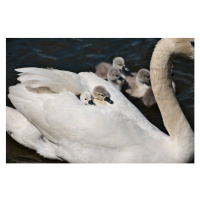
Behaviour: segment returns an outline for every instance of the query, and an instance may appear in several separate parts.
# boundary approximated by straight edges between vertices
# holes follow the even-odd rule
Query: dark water
[[[7,97],[8,92],[8,87],[17,83],[17,74],[14,70],[15,68],[31,66],[40,67],[44,68],[48,67],[75,72],[88,71],[95,72],[95,65],[102,61],[111,62],[114,57],[119,56],[124,58],[128,67],[133,71],[137,71],[142,68],[149,69],[149,65],[152,53],[156,43],[160,39],[141,39],[118,38],[112,39],[63,39],[7,39],[6,42],[6,79]],[[183,58],[178,58],[173,61],[175,75],[173,79],[176,84],[177,97],[182,109],[192,128],[194,131],[194,62]],[[59,161],[45,159],[37,154],[32,150],[26,148],[16,142],[7,134],[6,141],[6,158],[7,163],[59,163]],[[138,99],[131,98],[127,96],[154,125],[164,132],[167,133],[162,121],[162,119],[157,104],[150,108],[145,107]],[[12,106],[11,101],[7,98],[7,105]]]

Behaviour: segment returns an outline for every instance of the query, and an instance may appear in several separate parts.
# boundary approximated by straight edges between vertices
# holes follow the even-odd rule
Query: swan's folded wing
[[[37,88],[46,87],[50,89],[50,91],[57,93],[67,90],[72,92],[77,95],[81,94],[82,92],[86,90],[84,85],[81,83],[80,76],[75,73],[52,69],[46,69],[31,67],[27,67],[29,68],[22,68],[16,69],[17,72],[21,72],[18,79],[21,83],[25,84],[27,88]]]
[[[104,145],[111,148],[118,148],[138,142],[137,133],[141,134],[142,130],[137,124],[134,125],[129,119],[120,112],[118,112],[109,107],[104,106],[100,107],[85,105],[73,94],[67,91],[57,94],[35,93],[27,90],[25,86],[19,83],[18,85],[10,87],[10,92],[9,97],[16,108],[48,139],[56,143],[61,143],[69,139],[81,142],[90,143],[94,143],[98,145]],[[135,134],[132,133],[134,129]]]

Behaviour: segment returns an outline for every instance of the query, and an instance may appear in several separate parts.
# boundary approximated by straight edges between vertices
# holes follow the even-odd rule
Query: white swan
[[[125,66],[125,62],[123,58],[121,57],[115,57],[112,64],[104,62],[99,63],[95,68],[96,68],[96,72],[95,73],[100,77],[104,79],[107,79],[108,70],[112,68],[118,69],[120,72],[123,78],[125,78],[125,73],[123,72],[129,72],[130,70]]]
[[[169,136],[160,131],[145,118],[136,107],[127,100],[114,86],[92,73],[80,73],[78,76],[80,80],[89,90],[97,85],[105,86],[115,103],[100,107],[83,105],[77,99],[74,94],[68,91],[63,91],[54,94],[44,93],[34,93],[27,89],[23,83],[10,87],[9,97],[13,104],[22,115],[49,141],[55,146],[45,143],[48,147],[50,152],[54,152],[57,157],[70,162],[163,162],[187,162],[194,156],[194,134],[177,101],[174,95],[169,74],[169,68],[168,61],[174,56],[179,55],[194,59],[194,49],[192,45],[192,39],[162,39],[157,44],[152,57],[151,64],[151,81],[154,94],[162,115],[165,126],[168,131]],[[23,130],[23,124],[14,118],[10,121],[11,109],[7,116],[7,127],[13,131],[11,135],[13,138],[20,142],[19,137],[28,143],[32,138],[27,136],[25,132],[19,134],[13,127],[18,123]],[[48,157],[47,153],[40,152],[40,146],[32,146],[40,154]]]

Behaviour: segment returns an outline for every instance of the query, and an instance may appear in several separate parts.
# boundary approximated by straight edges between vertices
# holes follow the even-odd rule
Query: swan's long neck
[[[173,44],[169,45],[164,43],[166,41],[160,40],[157,45],[152,56],[150,67],[150,73],[153,92],[163,118],[164,124],[172,140],[183,141],[187,141],[193,142],[193,132],[179,105],[172,88],[171,74],[171,70],[170,68],[172,64]]]

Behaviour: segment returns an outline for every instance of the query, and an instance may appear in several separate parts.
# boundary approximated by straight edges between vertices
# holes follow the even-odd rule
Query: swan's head
[[[121,82],[126,82],[126,80],[125,79],[121,77],[121,74],[119,70],[114,68],[112,68],[108,70],[107,76],[109,81],[114,82],[118,80],[123,81]]]
[[[91,105],[95,105],[93,101],[92,102],[92,97],[91,93],[86,91],[87,92],[83,92],[80,96],[80,98],[81,102],[82,102],[86,105],[90,104]]]
[[[93,89],[92,94],[93,98],[103,101],[107,101],[108,103],[113,104],[114,102],[109,98],[109,94],[105,87],[101,86],[97,86]]]
[[[140,69],[137,74],[136,79],[138,81],[141,83],[145,84],[149,86],[150,86],[150,71],[146,69]]]
[[[173,56],[179,56],[188,58],[193,60],[194,58],[194,38],[164,38],[162,42],[164,42],[166,47],[167,45],[170,52],[171,52]]]
[[[187,58],[192,59],[194,59],[194,38],[177,38],[179,39],[174,39],[175,49],[175,54],[180,55]]]
[[[125,72],[129,72],[130,70],[125,66],[125,62],[123,58],[121,57],[115,57],[113,60],[113,67],[120,70]]]

